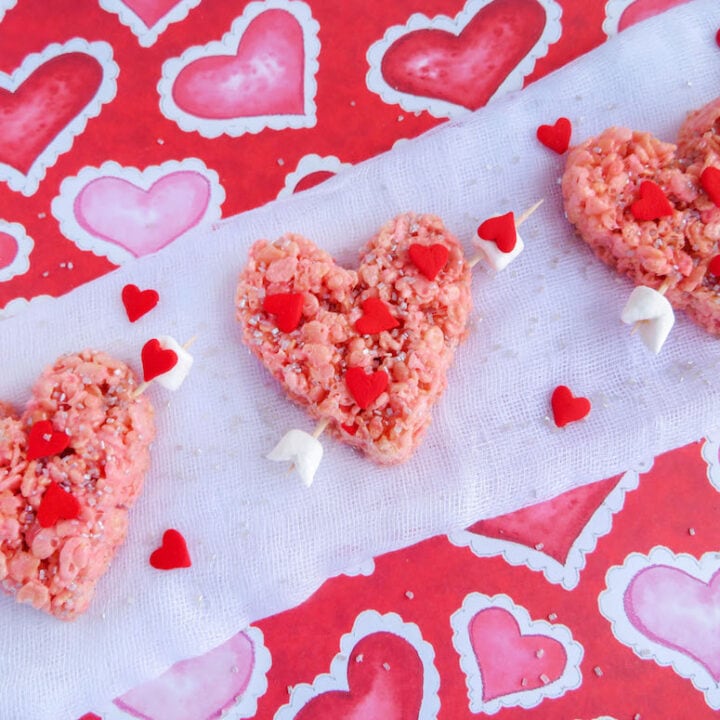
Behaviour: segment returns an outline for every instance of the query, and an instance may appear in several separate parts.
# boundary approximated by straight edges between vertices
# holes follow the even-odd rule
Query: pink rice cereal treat
[[[389,222],[363,249],[357,271],[337,266],[331,256],[300,235],[288,234],[273,242],[258,240],[250,250],[248,265],[241,274],[236,297],[237,316],[243,327],[243,340],[280,382],[291,399],[304,406],[315,419],[329,419],[328,431],[383,464],[403,462],[414,452],[430,422],[432,406],[446,387],[446,374],[459,343],[464,337],[472,302],[470,290],[471,274],[459,243],[436,216],[405,214]],[[277,326],[290,327],[287,317],[267,311],[275,308],[274,297],[299,298],[298,317],[294,329],[283,331]]]
[[[720,229],[720,174],[720,101],[720,97],[701,109],[690,113],[680,130],[677,145],[660,141],[650,134],[621,128],[611,128],[570,150],[562,182],[567,217],[601,260],[638,283],[657,289],[665,283],[667,299],[677,308],[683,309],[695,322],[714,335],[720,335],[720,260],[714,260],[719,255]],[[640,186],[645,180],[655,183],[670,203],[669,214],[650,220],[638,220],[632,206],[640,199]]]
[[[25,412],[19,417],[10,406],[0,403],[0,587],[16,599],[64,620],[72,620],[87,609],[96,585],[127,533],[128,511],[139,494],[149,462],[149,446],[154,437],[153,407],[145,396],[131,397],[137,381],[129,367],[101,352],[88,350],[59,358],[53,366],[46,369],[36,383]],[[52,428],[41,437],[39,451],[32,427],[46,427],[48,420]],[[42,455],[58,437],[64,450]],[[71,508],[64,512],[59,502]]]

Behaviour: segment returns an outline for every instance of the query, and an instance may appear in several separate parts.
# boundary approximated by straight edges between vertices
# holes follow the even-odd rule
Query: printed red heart
[[[700,176],[700,182],[701,186],[708,196],[716,206],[720,207],[720,169],[708,165],[703,171]]]
[[[639,199],[632,203],[631,207],[631,211],[636,220],[643,221],[651,221],[672,215],[673,209],[665,194],[657,184],[651,181],[643,181],[640,186],[639,191]]]
[[[547,682],[555,681],[562,675],[567,663],[567,654],[562,644],[553,638],[542,634],[522,635],[517,621],[511,612],[495,606],[478,612],[471,620],[468,628],[472,647],[481,673],[483,701],[487,701],[513,693],[540,688]]]
[[[121,294],[122,301],[126,311],[129,321],[132,323],[136,321],[152,310],[159,303],[159,295],[157,291],[153,289],[140,290],[135,284],[128,284],[123,287]]]
[[[487,219],[478,228],[477,233],[480,238],[485,240],[494,242],[500,251],[504,253],[510,253],[515,247],[517,238],[517,234],[514,215],[512,211],[503,215]]]
[[[591,409],[591,403],[587,398],[574,396],[571,390],[567,386],[559,385],[553,392],[551,398],[551,404],[555,424],[559,427],[563,427],[570,423],[584,419],[589,413]]]
[[[300,178],[293,189],[293,193],[297,193],[311,188],[316,186],[335,175],[337,173],[327,170],[317,170],[306,175]]]
[[[271,115],[302,115],[305,109],[304,86],[305,53],[302,27],[292,13],[280,9],[268,9],[256,16],[248,25],[239,41],[236,55],[212,55],[194,60],[182,69],[173,83],[172,97],[179,108],[190,115],[216,120]]]
[[[637,284],[657,289],[663,286],[667,300],[711,334],[720,336],[720,297],[717,290],[717,276],[708,268],[718,252],[714,234],[720,220],[720,209],[703,188],[701,178],[708,167],[720,171],[720,157],[716,151],[720,124],[720,102],[719,98],[688,114],[680,128],[676,145],[659,140],[649,133],[614,127],[573,147],[568,154],[562,185],[566,215],[581,237],[601,260]],[[712,190],[714,172],[705,175]],[[658,220],[651,222],[645,219],[658,216]]]
[[[297,328],[301,320],[304,301],[304,297],[302,293],[278,293],[271,295],[267,295],[263,301],[263,310],[275,316],[276,327],[281,331],[287,333],[291,332]]]
[[[409,250],[409,256],[411,260],[428,280],[434,280],[439,273],[446,265],[448,260],[449,254],[448,248],[444,245],[440,244],[433,244],[428,246],[415,243],[410,245]]]
[[[360,266],[355,271],[339,267],[331,256],[300,235],[288,234],[273,242],[261,239],[252,246],[246,268],[242,271],[236,295],[237,317],[243,328],[243,339],[294,401],[304,406],[316,420],[329,420],[326,432],[360,450],[379,463],[404,462],[418,446],[430,422],[432,407],[445,388],[447,371],[465,331],[472,300],[470,290],[471,272],[459,243],[434,216],[407,213],[390,222],[362,249]],[[265,296],[293,292],[305,297],[303,322],[291,335],[277,332],[273,317],[262,308]],[[388,307],[399,326],[382,333],[362,334],[355,328],[355,319],[367,298],[376,298]],[[444,271],[431,283],[411,261],[410,248],[414,243],[422,247],[441,246],[445,248]]]
[[[168,372],[177,364],[178,360],[176,352],[171,349],[163,348],[158,340],[153,338],[145,343],[141,351],[141,359],[143,370],[143,378],[145,382],[149,382],[155,378]]]
[[[354,647],[347,662],[347,690],[329,690],[315,696],[295,714],[294,720],[371,720],[387,720],[419,718],[423,697],[423,664],[414,647],[401,637],[388,632],[375,632],[359,640]]]
[[[411,31],[398,38],[386,51],[381,62],[381,74],[389,86],[402,93],[438,99],[474,110],[484,106],[514,69],[530,51],[542,35],[546,22],[546,12],[538,0],[494,0],[480,9],[457,35],[435,28]]]
[[[27,461],[31,461],[41,458],[62,453],[69,446],[70,440],[69,436],[65,432],[57,431],[53,428],[51,421],[47,420],[42,420],[33,424],[28,435]]]
[[[632,25],[655,16],[671,8],[683,4],[689,0],[634,0],[623,12],[618,25],[618,31],[623,31]]]
[[[0,461],[3,479],[0,497],[0,588],[18,600],[65,620],[72,620],[87,609],[97,584],[126,535],[129,511],[141,490],[145,473],[149,465],[149,447],[154,438],[153,410],[146,396],[134,397],[137,381],[127,365],[100,352],[89,350],[59,358],[37,381],[25,410],[20,416],[8,405],[0,403]],[[39,432],[45,445],[40,452],[30,437]],[[52,448],[54,432],[65,437]],[[73,440],[68,452],[56,453],[67,446],[67,438]],[[28,464],[31,449],[36,459]]]
[[[98,90],[103,78],[102,66],[93,56],[79,52],[70,52],[47,60],[29,75],[14,91],[0,88],[0,163],[4,163],[26,175],[38,157],[68,124],[74,119],[93,98]]]
[[[192,563],[187,547],[186,541],[180,532],[175,529],[169,529],[164,532],[161,546],[152,553],[149,560],[151,566],[160,570],[168,570],[191,567]]]
[[[364,410],[371,406],[387,388],[389,381],[388,373],[383,370],[367,373],[363,367],[350,367],[345,374],[345,380],[351,395],[359,407]]]
[[[540,125],[536,132],[537,139],[544,145],[558,154],[562,154],[566,152],[569,146],[572,132],[572,126],[570,120],[564,117],[559,117],[553,125]]]
[[[72,494],[64,489],[57,483],[52,481],[47,486],[42,496],[37,514],[37,521],[42,528],[48,528],[54,526],[59,520],[64,519],[69,520],[78,518],[80,513],[80,504],[77,498]]]
[[[355,328],[358,333],[363,334],[375,334],[398,327],[400,323],[391,313],[386,303],[378,298],[373,297],[365,299],[360,305],[364,315],[355,322]]]

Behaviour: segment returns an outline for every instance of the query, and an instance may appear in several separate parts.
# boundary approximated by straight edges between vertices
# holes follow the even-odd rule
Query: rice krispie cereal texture
[[[139,494],[150,459],[149,446],[155,436],[152,404],[145,396],[132,397],[137,382],[129,366],[102,353],[89,350],[61,357],[39,377],[25,411],[19,417],[9,405],[0,404],[0,587],[16,599],[64,620],[72,620],[88,608],[96,585],[126,535],[129,509]],[[50,421],[54,432],[68,434],[67,448],[57,454],[28,460],[29,433],[34,423]],[[60,518],[47,528],[38,519],[42,499],[50,486],[71,494],[80,506],[75,519]]]
[[[259,240],[250,250],[248,264],[241,274],[236,296],[237,316],[242,324],[243,340],[280,382],[291,399],[306,407],[313,417],[329,419],[328,431],[383,464],[403,462],[414,452],[430,422],[432,406],[446,387],[446,374],[465,331],[472,300],[470,291],[471,275],[460,244],[436,216],[406,213],[386,224],[361,252],[359,269],[350,270],[337,266],[331,256],[300,235],[288,234],[275,241]],[[290,332],[279,331],[275,317],[263,309],[264,297],[281,293],[302,294],[302,314],[298,327]],[[361,408],[347,387],[346,372],[357,367],[368,373],[387,373],[387,387],[366,409]],[[375,333],[359,332],[355,325],[364,314],[363,302],[371,298],[380,298],[398,326]],[[448,251],[447,261],[434,279],[427,279],[410,257],[409,246],[443,245]]]
[[[720,231],[720,208],[707,196],[700,183],[700,175],[707,167],[720,168],[720,97],[688,115],[679,132],[677,145],[660,141],[649,133],[614,127],[584,142],[570,151],[562,181],[562,187],[567,217],[601,260],[639,284],[657,288],[667,280],[666,298],[677,308],[682,309],[697,323],[714,335],[720,335],[720,278],[707,267],[719,251]],[[638,198],[640,183],[648,180],[658,184],[672,205],[672,214],[655,220],[637,221],[630,208]]]

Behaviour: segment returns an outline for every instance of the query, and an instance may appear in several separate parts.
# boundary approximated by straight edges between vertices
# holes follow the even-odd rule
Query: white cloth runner
[[[549,497],[571,487],[639,466],[645,458],[696,439],[712,426],[720,408],[719,344],[681,316],[663,352],[655,358],[618,318],[631,287],[598,263],[564,220],[557,181],[564,161],[535,141],[535,127],[566,114],[573,122],[575,143],[611,124],[627,124],[672,139],[686,112],[711,100],[720,88],[720,51],[714,39],[720,20],[718,0],[697,0],[626,31],[618,38],[527,89],[357,167],[311,191],[231,219],[211,231],[182,239],[157,255],[140,260],[61,299],[33,304],[19,317],[0,322],[0,396],[21,407],[37,374],[59,354],[93,346],[138,364],[140,349],[147,338],[163,332],[183,341],[197,334],[194,371],[176,395],[152,386],[160,426],[145,490],[131,517],[130,536],[98,590],[90,611],[74,624],[64,624],[6,599],[0,600],[4,645],[0,658],[0,705],[3,718],[71,718],[177,662],[219,644],[246,624],[299,603],[327,577],[366,558]],[[477,268],[473,282],[475,309],[467,342],[461,347],[425,443],[406,465],[390,469],[379,468],[341,444],[325,438],[325,457],[311,489],[264,456],[290,427],[312,430],[313,422],[289,400],[241,342],[232,304],[235,283],[251,241],[293,230],[305,234],[345,263],[353,263],[360,245],[386,220],[405,209],[434,212],[462,239],[468,251],[479,220],[512,209],[519,213],[542,196],[546,202],[524,226],[525,252],[497,277]],[[563,383],[594,401],[587,421],[557,431],[547,420],[551,389]],[[149,567],[148,556],[168,526],[182,530],[195,562],[191,570],[160,573]],[[132,327],[121,312],[120,290],[127,281],[160,291],[160,306]]]

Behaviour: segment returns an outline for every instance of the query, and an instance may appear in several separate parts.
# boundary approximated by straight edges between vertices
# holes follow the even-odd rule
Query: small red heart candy
[[[37,520],[41,527],[46,528],[52,527],[61,519],[65,519],[69,520],[77,518],[80,513],[80,505],[78,499],[73,495],[65,490],[57,483],[53,481],[46,488],[41,499],[37,514]]]
[[[709,272],[717,277],[720,277],[720,255],[715,255],[710,261],[707,268]]]
[[[411,260],[415,265],[428,280],[434,280],[438,273],[443,269],[447,262],[449,257],[449,251],[447,247],[441,244],[425,245],[414,243],[409,246],[409,255]]]
[[[569,146],[572,130],[572,126],[570,120],[565,117],[559,117],[553,125],[541,125],[537,128],[536,135],[538,140],[544,145],[558,154],[562,154],[566,152]]]
[[[123,287],[121,294],[122,301],[126,311],[129,321],[133,323],[153,309],[159,303],[159,295],[157,291],[153,289],[141,290],[135,284],[128,284]]]
[[[146,383],[169,371],[177,364],[178,358],[176,352],[171,349],[167,349],[163,348],[158,340],[153,338],[144,344],[141,353],[141,358],[143,369],[143,377]]]
[[[351,425],[347,424],[341,424],[340,427],[347,433],[351,436],[353,436],[357,433],[358,427],[357,423]]]
[[[350,393],[357,404],[363,410],[367,409],[386,389],[389,381],[388,373],[382,370],[367,374],[364,369],[360,367],[351,367],[346,371],[345,378],[346,384]]]
[[[591,404],[588,398],[582,397],[575,397],[571,391],[567,386],[562,385],[555,388],[552,394],[551,403],[553,414],[555,424],[559,427],[563,427],[572,422],[581,420],[587,416],[591,409]]]
[[[639,191],[639,199],[634,202],[631,206],[631,211],[635,219],[639,221],[649,221],[672,215],[673,213],[673,208],[662,189],[655,183],[651,181],[643,181],[640,186]]]
[[[703,189],[707,194],[710,199],[715,205],[720,207],[720,169],[710,166],[704,169],[700,177],[700,183]]]
[[[52,423],[48,420],[43,420],[35,423],[31,428],[28,437],[28,443],[27,458],[28,462],[40,458],[58,454],[64,451],[68,446],[70,442],[69,436],[64,432],[54,430]]]
[[[368,298],[361,303],[361,308],[364,315],[355,322],[355,328],[358,333],[363,334],[375,334],[398,327],[400,323],[390,312],[388,307],[383,301],[378,298]]]
[[[187,547],[186,541],[180,532],[174,529],[167,529],[163,535],[161,546],[152,552],[149,561],[151,566],[160,570],[167,570],[191,567],[192,563]]]
[[[716,38],[715,36],[717,46],[720,46],[720,29],[719,29],[716,34]]]
[[[276,320],[276,326],[280,331],[288,333],[291,332],[297,328],[301,319],[304,302],[304,297],[302,293],[293,293],[287,292],[268,295],[263,299],[263,310],[275,316]]]
[[[511,211],[503,215],[487,219],[480,226],[477,231],[478,236],[482,239],[494,242],[500,251],[504,253],[510,253],[515,248],[517,237],[514,214]]]

